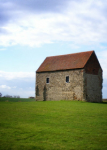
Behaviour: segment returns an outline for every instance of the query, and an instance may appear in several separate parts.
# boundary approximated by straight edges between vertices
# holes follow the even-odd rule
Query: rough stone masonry
[[[66,55],[55,56],[51,57],[47,57],[45,60],[41,65],[36,72],[36,87],[35,85],[36,99],[37,101],[58,100],[79,100],[91,102],[102,102],[102,69],[96,56],[94,51],[87,51],[89,52],[84,52]]]

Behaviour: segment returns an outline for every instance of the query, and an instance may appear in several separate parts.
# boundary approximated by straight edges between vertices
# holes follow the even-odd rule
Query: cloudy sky
[[[107,98],[107,0],[44,0],[0,0],[0,92],[4,95],[8,94],[13,96],[18,95],[24,98],[35,95],[35,72],[44,59],[48,56],[60,55],[65,54],[94,50],[96,54],[103,69],[103,98]]]

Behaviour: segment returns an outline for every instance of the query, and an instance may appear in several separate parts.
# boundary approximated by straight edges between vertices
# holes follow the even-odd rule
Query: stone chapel
[[[102,80],[103,82],[102,75],[102,69],[100,64],[94,51],[86,51],[88,52],[84,52],[55,56],[47,57],[37,70],[36,73],[36,84],[35,88],[36,98],[37,101],[66,100],[78,100],[90,102],[102,102]]]

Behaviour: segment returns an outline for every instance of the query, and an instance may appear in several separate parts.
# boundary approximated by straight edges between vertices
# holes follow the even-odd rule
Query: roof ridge
[[[65,56],[78,54],[90,52],[94,52],[94,50],[90,50],[92,51],[87,51],[74,53],[66,54],[61,55],[51,56],[46,57],[46,58],[55,57]]]
[[[93,53],[96,53],[93,50],[92,51],[88,51],[76,53],[67,54],[65,55],[61,55],[46,57],[46,58],[40,66],[37,71],[38,72],[53,71],[62,70],[66,70],[80,68],[84,68],[85,65]]]

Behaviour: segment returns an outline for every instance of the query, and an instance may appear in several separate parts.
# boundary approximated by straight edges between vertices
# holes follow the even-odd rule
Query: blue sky
[[[94,50],[98,58],[103,70],[103,98],[107,98],[107,35],[107,0],[70,0],[23,0],[0,0],[0,62],[0,91],[3,95],[3,96],[7,94],[12,96],[17,95],[24,98],[31,96],[35,96],[35,72],[46,57],[49,56],[59,55]]]

